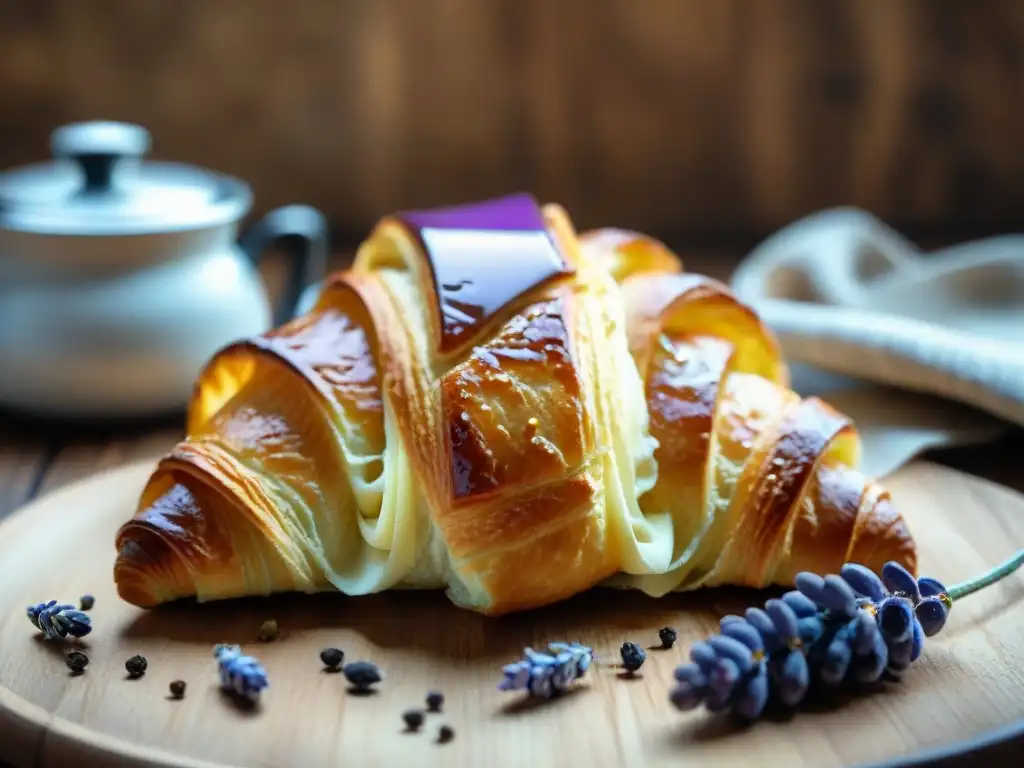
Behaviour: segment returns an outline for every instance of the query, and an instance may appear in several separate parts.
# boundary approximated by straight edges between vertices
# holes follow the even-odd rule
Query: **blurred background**
[[[457,202],[525,189],[565,205],[581,227],[609,224],[638,228],[680,243],[746,246],[806,213],[840,203],[864,207],[913,237],[948,238],[1023,228],[1024,220],[1024,9],[1018,0],[856,0],[647,0],[641,4],[624,0],[216,0],[1,0],[0,5],[0,168],[48,157],[48,132],[64,122],[103,118],[141,123],[154,134],[153,156],[207,166],[246,179],[256,191],[255,215],[286,202],[305,201],[328,215],[337,244],[355,243],[381,215],[394,209]]]
[[[1024,230],[1024,5],[1018,0],[645,0],[175,0],[0,0],[0,170],[48,159],[50,131],[74,120],[120,120],[144,125],[153,135],[150,157],[194,164],[239,177],[251,185],[256,199],[242,229],[276,206],[300,201],[320,209],[330,225],[332,267],[341,266],[378,218],[396,209],[458,203],[524,189],[565,206],[580,229],[605,225],[634,228],[662,238],[683,255],[689,269],[725,278],[757,242],[800,217],[836,205],[860,206],[928,248],[986,235]],[[58,424],[8,408],[0,410],[0,515],[54,485],[168,446],[182,432],[180,413],[156,425]],[[276,261],[262,266],[273,293]]]

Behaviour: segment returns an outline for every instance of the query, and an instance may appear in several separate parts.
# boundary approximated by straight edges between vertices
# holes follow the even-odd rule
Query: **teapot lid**
[[[141,126],[107,121],[64,125],[51,134],[52,162],[36,164],[0,173],[0,228],[41,234],[92,235],[147,234],[204,228],[239,220],[251,205],[251,190],[242,181],[187,164],[142,161],[151,144],[149,132]]]

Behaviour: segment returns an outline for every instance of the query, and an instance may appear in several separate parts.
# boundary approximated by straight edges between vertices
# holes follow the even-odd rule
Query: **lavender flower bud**
[[[933,596],[923,597],[921,602],[915,608],[916,617],[920,622],[925,636],[930,637],[939,633],[947,621],[949,613],[947,606],[940,598]]]
[[[939,580],[929,577],[922,577],[917,581],[921,598],[940,595],[947,592],[945,587]]]
[[[689,683],[698,688],[704,688],[707,684],[707,677],[698,665],[693,663],[678,665],[674,673],[676,681]]]
[[[806,658],[800,651],[790,651],[781,659],[773,660],[770,666],[773,680],[780,700],[787,706],[794,706],[802,700],[806,693],[809,683],[809,669]]]
[[[710,669],[717,663],[718,657],[716,652],[711,646],[704,642],[697,642],[691,647],[690,654],[691,660],[695,663],[707,674]]]
[[[912,622],[912,649],[910,661],[916,661],[920,656],[923,650],[924,638],[924,633],[921,625],[915,616]]]
[[[536,665],[530,668],[530,675],[527,687],[528,693],[533,696],[541,698],[550,698],[554,692],[554,688],[552,679],[554,670],[552,666],[542,665]]]
[[[734,662],[728,659],[719,659],[712,669],[708,679],[708,686],[711,691],[717,694],[725,694],[726,696],[732,692],[740,676],[739,670]]]
[[[857,609],[855,594],[849,584],[837,575],[829,574],[824,577],[824,583],[822,591],[822,605],[833,614],[840,617],[853,616]]]
[[[52,600],[45,603],[40,603],[34,606],[29,606],[26,610],[27,616],[34,626],[41,631],[47,640],[63,639],[70,635],[76,638],[84,637],[91,632],[91,618],[85,613],[68,604],[57,604],[57,600]]]
[[[682,711],[688,711],[696,708],[703,700],[705,691],[702,687],[698,687],[687,681],[683,681],[672,689],[669,697],[672,704],[678,709]]]
[[[887,667],[889,659],[887,646],[881,633],[876,633],[874,643],[870,651],[854,659],[853,666],[854,679],[860,683],[869,683],[877,681]]]
[[[909,639],[912,631],[912,625],[914,618],[910,604],[906,599],[899,597],[889,597],[884,600],[879,609],[878,616],[878,625],[890,646],[894,643],[901,643]]]
[[[731,687],[728,691],[717,691],[709,687],[705,692],[704,696],[705,700],[705,705],[709,712],[716,713],[723,712],[728,709],[732,691]]]
[[[779,637],[772,620],[765,611],[759,608],[753,607],[744,612],[746,619],[761,636],[764,642],[766,650],[771,651],[783,645],[782,641]]]
[[[553,668],[552,683],[555,688],[559,690],[565,690],[571,682],[576,679],[577,673],[576,664],[572,653],[564,651],[556,655]]]
[[[894,561],[889,561],[882,568],[882,580],[891,593],[897,594],[907,597],[913,605],[920,601],[921,597],[917,581],[904,567]]]
[[[732,638],[742,643],[754,653],[762,653],[765,651],[763,638],[749,622],[743,620],[729,623],[722,629],[722,634]]]
[[[720,628],[724,629],[728,625],[732,623],[741,622],[746,621],[743,617],[736,615],[724,615],[720,620]]]
[[[876,642],[880,636],[880,632],[874,616],[865,610],[859,610],[853,622],[853,648],[855,655],[862,656],[871,653],[872,649],[876,647]]]
[[[858,594],[868,598],[875,602],[880,602],[886,597],[884,585],[881,580],[873,571],[862,565],[854,563],[846,563],[840,570],[840,575]]]
[[[783,601],[776,599],[769,599],[765,605],[765,611],[771,619],[781,642],[786,643],[792,643],[798,636],[798,620],[792,608]]]
[[[805,618],[815,615],[818,611],[816,604],[805,595],[798,591],[790,591],[782,595],[782,600],[792,609],[798,618]]]
[[[819,615],[798,620],[798,635],[802,646],[808,648],[818,641],[824,634],[824,625]]]
[[[850,623],[839,630],[829,644],[821,661],[820,668],[820,678],[826,685],[838,685],[845,676],[849,667],[852,657]]]
[[[529,648],[524,649],[524,659],[504,666],[502,670],[504,678],[498,683],[498,689],[507,691],[525,690],[532,696],[548,698],[567,689],[572,682],[583,677],[589,667],[593,657],[592,649],[577,643],[550,643],[548,649],[551,653],[542,653]]]
[[[888,649],[888,657],[887,671],[897,676],[910,665],[913,652],[913,639],[909,635],[905,640],[887,643]]]
[[[797,589],[811,600],[817,605],[822,605],[821,599],[824,586],[824,579],[819,575],[808,572],[801,572],[796,575],[794,582]]]
[[[589,668],[593,659],[593,649],[576,642],[568,643],[557,642],[549,644],[549,650],[562,654],[566,652],[572,654],[572,661],[576,671],[575,678],[582,678]]]
[[[741,675],[748,673],[753,665],[753,658],[751,649],[738,640],[727,636],[717,635],[709,638],[708,643],[715,650],[719,657],[731,660],[737,667]]]
[[[220,682],[222,688],[255,703],[262,691],[269,686],[265,670],[255,658],[243,655],[239,646],[216,645],[214,649],[214,656],[217,662]]]
[[[498,686],[498,690],[520,690],[526,688],[529,682],[530,676],[530,664],[526,661],[522,661],[506,665],[502,669],[504,677]]]
[[[753,720],[760,716],[767,702],[769,693],[768,678],[762,666],[756,672],[734,696],[732,702],[732,709],[735,714],[744,719]]]

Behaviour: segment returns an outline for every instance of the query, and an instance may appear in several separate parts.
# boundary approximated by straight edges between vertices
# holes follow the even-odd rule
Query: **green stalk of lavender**
[[[1006,561],[973,579],[954,585],[947,590],[950,599],[955,601],[989,586],[1011,574],[1024,565],[1024,548]]]

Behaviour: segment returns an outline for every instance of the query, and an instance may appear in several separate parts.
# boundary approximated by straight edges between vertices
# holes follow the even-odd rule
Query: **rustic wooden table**
[[[85,423],[71,424],[39,420],[0,409],[0,520],[29,501],[62,486],[101,471],[120,466],[141,458],[158,456],[172,446],[183,435],[183,417],[174,416],[161,420],[127,424]],[[930,455],[930,459],[994,481],[1024,493],[1024,473],[1020,469],[1020,457],[1024,452],[1024,430],[1012,431],[997,442],[986,446],[946,451]],[[736,257],[712,255],[687,258],[689,270],[725,277]],[[1013,755],[1015,749],[1024,749],[1019,740],[1004,755]],[[954,760],[940,765],[966,765],[966,761]],[[1003,756],[1005,746],[997,753],[986,753],[986,757]],[[11,768],[1,762],[0,768]]]

